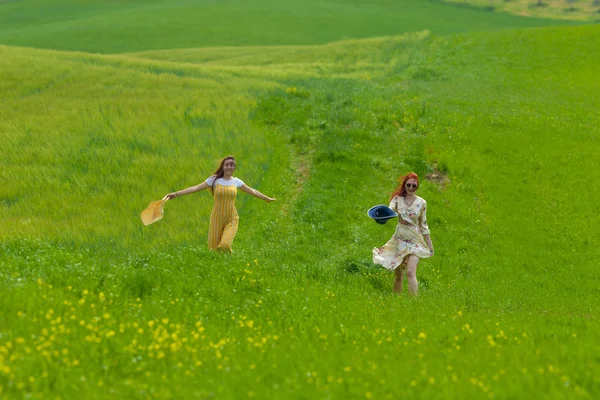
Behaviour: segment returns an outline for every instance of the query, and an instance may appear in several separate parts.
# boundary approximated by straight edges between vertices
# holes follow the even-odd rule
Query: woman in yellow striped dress
[[[209,249],[231,252],[231,246],[237,232],[239,217],[235,205],[235,201],[238,189],[243,191],[268,202],[274,201],[277,199],[271,198],[248,186],[238,178],[232,177],[237,165],[233,156],[227,156],[221,162],[218,168],[213,175],[201,183],[183,190],[174,192],[167,195],[168,200],[207,189],[210,187],[214,198],[214,205],[211,213],[208,240]]]

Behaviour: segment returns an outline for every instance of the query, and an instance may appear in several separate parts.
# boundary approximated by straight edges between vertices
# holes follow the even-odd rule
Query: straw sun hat
[[[164,214],[164,205],[167,200],[167,195],[162,200],[156,201],[151,202],[145,210],[141,214],[141,219],[144,225],[147,226],[163,218]]]

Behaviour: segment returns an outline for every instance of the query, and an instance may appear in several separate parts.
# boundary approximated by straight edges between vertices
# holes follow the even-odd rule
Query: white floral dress
[[[426,202],[423,198],[416,196],[412,204],[407,205],[404,198],[400,196],[395,196],[391,201],[389,207],[398,213],[398,224],[395,232],[391,239],[382,247],[373,249],[373,262],[382,266],[391,271],[392,271],[402,264],[407,255],[413,254],[421,258],[427,258],[431,256],[431,251],[426,243],[423,235],[430,234],[426,218],[426,212],[427,206]]]

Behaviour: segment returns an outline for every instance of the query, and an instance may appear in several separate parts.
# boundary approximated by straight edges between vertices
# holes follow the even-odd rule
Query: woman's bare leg
[[[403,281],[404,275],[404,265],[399,265],[394,271],[395,275],[394,286],[394,290],[396,293],[401,294],[402,292]]]
[[[418,283],[416,277],[416,272],[419,261],[419,259],[416,255],[410,254],[412,255],[407,256],[408,260],[407,259],[406,274],[409,287],[409,293],[414,296],[416,296],[418,291]]]

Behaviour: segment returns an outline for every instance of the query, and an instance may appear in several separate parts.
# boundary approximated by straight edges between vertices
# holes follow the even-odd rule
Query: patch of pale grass
[[[520,16],[542,18],[567,20],[578,21],[594,21],[600,19],[600,2],[593,0],[443,0],[447,3],[462,5],[469,5],[489,9],[500,12],[504,12]]]

